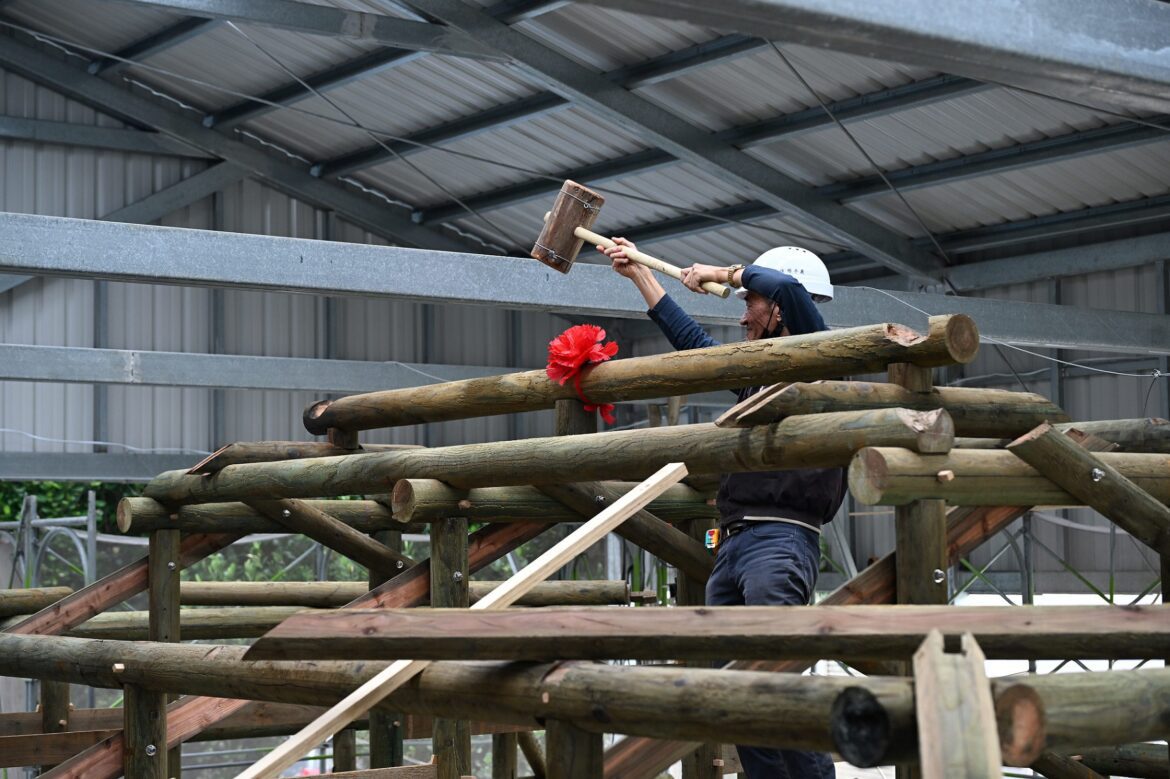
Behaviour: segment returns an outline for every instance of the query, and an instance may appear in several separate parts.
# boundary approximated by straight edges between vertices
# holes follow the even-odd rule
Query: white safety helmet
[[[823,261],[814,253],[804,248],[793,246],[784,246],[771,249],[761,254],[752,264],[786,273],[802,284],[816,302],[824,302],[832,299],[834,294],[828,271]],[[742,299],[746,297],[748,290],[741,288],[736,291],[737,296]]]

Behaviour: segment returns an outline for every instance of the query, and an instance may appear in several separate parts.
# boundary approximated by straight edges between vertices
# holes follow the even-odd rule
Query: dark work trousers
[[[735,605],[809,605],[817,578],[820,554],[818,534],[801,526],[780,522],[753,521],[748,528],[727,539],[719,546],[713,571],[706,585],[706,604],[714,606]],[[829,754],[807,751],[785,750],[737,745],[737,750],[748,779],[835,779],[835,768]]]

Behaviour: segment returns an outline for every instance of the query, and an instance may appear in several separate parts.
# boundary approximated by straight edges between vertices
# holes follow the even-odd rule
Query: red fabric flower
[[[585,366],[606,361],[618,353],[617,342],[601,343],[606,338],[606,330],[596,325],[584,324],[571,327],[549,342],[549,356],[546,373],[550,379],[562,385],[572,378],[578,396],[584,403],[585,411],[599,410],[606,424],[613,424],[615,420],[612,414],[613,404],[593,404],[583,394],[580,386],[581,372]]]

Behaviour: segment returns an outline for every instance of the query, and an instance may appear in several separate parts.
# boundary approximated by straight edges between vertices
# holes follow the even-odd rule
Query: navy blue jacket
[[[809,469],[725,474],[721,480],[717,502],[723,524],[746,517],[774,517],[794,519],[817,528],[832,519],[842,503],[846,489],[845,472],[843,468]],[[741,274],[742,285],[747,289],[775,301],[779,305],[783,321],[792,336],[828,329],[808,292],[791,276],[771,269],[749,266]],[[665,296],[647,313],[677,350],[702,348],[719,344],[669,296]],[[747,387],[736,392],[740,402],[758,391],[761,387]]]

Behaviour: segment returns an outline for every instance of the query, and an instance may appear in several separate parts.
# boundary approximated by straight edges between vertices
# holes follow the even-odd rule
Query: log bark
[[[1098,773],[1079,761],[1072,758],[1057,754],[1050,750],[1041,754],[1040,758],[1033,762],[1031,767],[1036,773],[1049,779],[1106,779]]]
[[[391,506],[394,518],[401,522],[427,522],[439,518],[458,514],[474,521],[502,521],[524,519],[543,519],[550,522],[580,522],[580,514],[531,486],[487,487],[460,490],[436,479],[404,479],[395,484],[391,496]],[[647,510],[664,521],[671,522],[717,516],[717,510],[707,502],[714,494],[701,492],[683,484],[675,485],[651,504]],[[601,485],[618,495],[624,494],[635,486],[636,482],[601,481]]]
[[[36,612],[47,607],[71,594],[73,590],[68,587],[47,587],[43,588],[8,589],[0,590],[0,617],[8,617]]]
[[[182,604],[189,606],[255,607],[272,606],[293,606],[307,608],[339,608],[368,593],[368,587],[360,582],[182,582]],[[530,607],[624,605],[631,601],[628,583],[620,580],[544,581],[518,601],[518,605]],[[500,585],[498,581],[471,581],[470,586],[471,603],[475,602]],[[429,605],[429,598],[424,598],[418,605]],[[100,615],[86,625],[110,615]],[[184,614],[198,614],[193,609]]]
[[[933,629],[942,633],[948,651],[960,651],[960,635],[971,633],[989,659],[1159,658],[1170,649],[1170,606],[1054,606],[1007,609],[995,607],[827,605],[800,609],[764,606],[722,607],[680,606],[668,609],[562,608],[475,613],[453,609],[356,609],[304,612],[292,617],[254,644],[248,657],[271,660],[407,657],[438,660],[680,659],[685,660],[746,659],[909,659]]]
[[[225,445],[191,468],[188,472],[193,475],[214,473],[229,465],[345,455],[354,454],[353,449],[326,442],[282,441],[266,441],[264,442],[242,442]],[[358,447],[361,452],[381,452],[417,448],[422,448],[417,445],[389,445],[365,444]]]
[[[549,718],[569,721],[590,732],[632,733],[658,738],[709,738],[711,723],[717,721],[753,744],[829,750],[828,719],[832,702],[841,689],[861,683],[888,707],[901,751],[890,757],[905,757],[913,747],[913,698],[910,680],[877,677],[858,679],[655,666],[612,666],[587,663],[548,664],[439,662],[434,663],[380,704],[388,709],[452,717],[474,717],[532,727]],[[319,661],[303,663],[248,662],[242,659],[246,647],[195,645],[151,645],[54,637],[0,634],[0,671],[6,675],[42,677],[115,688],[124,682],[180,693],[318,705],[337,701],[386,666],[380,662]],[[116,675],[110,667],[121,662],[125,669]]]
[[[517,734],[518,745],[533,772],[534,779],[544,779],[547,774],[547,766],[543,750],[532,731],[522,731]]]
[[[989,450],[952,450],[949,454],[922,456],[904,449],[885,447],[873,447],[859,451],[849,466],[849,483],[852,494],[860,502],[873,505],[903,505],[917,499],[942,499],[955,506],[1032,505],[1069,506],[1082,505],[1082,501],[1058,486],[1010,452]],[[1120,472],[1161,503],[1170,503],[1170,455],[1117,453],[1098,454],[1100,460]],[[941,481],[937,475],[946,469],[954,473],[954,480]]]
[[[812,383],[792,383],[772,394],[770,400],[741,414],[723,416],[728,419],[721,426],[743,427],[770,423],[795,415],[896,407],[918,410],[945,409],[954,421],[956,435],[976,437],[999,438],[1018,435],[1043,422],[1066,422],[1068,415],[1042,395],[995,389],[940,387],[928,392],[916,392],[891,383],[831,381]]]
[[[187,533],[235,533],[244,534],[285,532],[285,527],[242,502],[216,503],[185,505],[173,511],[152,498],[132,497],[121,499],[118,504],[117,517],[119,530],[124,533],[143,534],[162,529],[175,529]],[[389,508],[378,502],[371,500],[315,500],[305,502],[362,533],[402,529],[403,523],[393,518]]]
[[[1101,455],[1090,453],[1045,423],[1019,438],[1008,446],[1008,450],[1035,468],[1086,505],[1104,515],[1135,538],[1161,554],[1170,554],[1170,509],[1102,459]]]
[[[176,470],[157,476],[145,489],[146,496],[170,504],[348,495],[384,492],[402,478],[437,478],[460,488],[595,481],[614,477],[644,479],[669,462],[683,462],[690,471],[712,473],[846,465],[853,452],[865,446],[898,446],[925,452],[948,451],[953,440],[953,428],[944,411],[918,412],[895,409],[793,417],[772,425],[743,430],[720,429],[708,424],[533,439],[418,450],[227,467],[211,477],[191,476]]]
[[[789,381],[804,381],[880,371],[893,361],[935,366],[970,362],[978,350],[978,332],[972,320],[962,315],[931,317],[929,334],[924,336],[897,324],[883,324],[769,339],[607,362],[591,368],[581,380],[581,390],[591,401],[599,403],[649,399]],[[314,403],[303,413],[307,431],[320,435],[330,428],[358,430],[553,408],[555,400],[576,398],[575,388],[550,381],[542,369],[521,373],[364,394]]]

